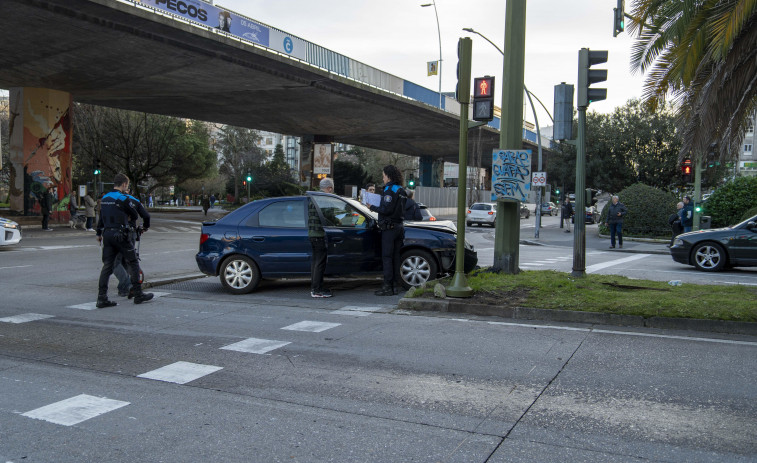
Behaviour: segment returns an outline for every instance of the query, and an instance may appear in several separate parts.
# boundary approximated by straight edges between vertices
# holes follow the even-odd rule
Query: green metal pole
[[[572,276],[581,277],[585,276],[585,168],[585,137],[586,115],[586,108],[578,106],[578,115],[577,155],[576,164],[575,200],[574,221],[574,246],[573,267]]]
[[[508,0],[506,6],[505,31],[505,53],[503,67],[502,114],[500,132],[500,149],[521,150],[523,144],[522,140],[523,120],[522,116],[524,81],[525,51],[526,0]],[[520,226],[518,201],[498,200],[495,233],[493,270],[510,274],[518,273]]]
[[[694,184],[695,188],[693,202],[695,203],[691,206],[694,206],[701,201],[701,177],[703,166],[703,155],[695,156],[695,180]],[[693,223],[692,230],[699,230],[700,228],[701,213],[697,213],[694,207],[693,219]]]
[[[468,117],[469,113],[472,40],[466,37],[460,39],[458,44],[459,62],[458,92],[460,108],[459,157],[459,167],[457,221],[458,225],[456,245],[456,261],[455,272],[452,283],[446,290],[447,295],[453,297],[469,297],[473,296],[473,290],[468,286],[464,271],[465,251],[465,225],[467,180]]]

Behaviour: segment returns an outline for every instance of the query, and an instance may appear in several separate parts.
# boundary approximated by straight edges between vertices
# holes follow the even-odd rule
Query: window
[[[273,138],[269,137],[265,138],[265,144],[268,145],[272,145],[273,143]]]
[[[486,211],[491,211],[492,209],[491,205],[487,204],[479,203],[471,206],[471,210]]]
[[[320,210],[325,220],[323,226],[330,226],[356,228],[363,228],[367,227],[366,217],[360,213],[351,206],[341,199],[325,196],[311,195]]]
[[[753,145],[751,144],[745,144],[744,147],[744,154],[747,155],[751,155],[753,147]]]
[[[301,200],[291,200],[287,201],[278,201],[267,206],[258,213],[259,226],[266,227],[306,228],[305,209],[305,202]]]
[[[753,134],[754,130],[754,125],[752,121],[751,120],[747,123],[746,134]]]

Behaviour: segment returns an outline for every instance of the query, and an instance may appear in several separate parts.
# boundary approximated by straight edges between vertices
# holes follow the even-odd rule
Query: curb
[[[399,300],[398,309],[417,311],[434,311],[450,313],[467,313],[472,315],[495,316],[519,320],[534,320],[602,325],[627,326],[664,329],[709,332],[757,336],[757,323],[747,322],[657,317],[646,318],[639,316],[562,310],[542,309],[518,307],[514,308],[480,304],[472,304],[450,299],[406,298]]]
[[[143,284],[143,288],[152,288],[191,280],[203,278],[209,275],[202,273],[194,273],[192,274],[182,275],[170,277],[162,279],[147,281]]]

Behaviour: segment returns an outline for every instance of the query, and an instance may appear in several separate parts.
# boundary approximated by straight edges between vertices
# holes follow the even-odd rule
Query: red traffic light
[[[480,77],[474,78],[474,98],[487,97],[492,97],[494,88],[494,77],[488,76],[484,77]]]
[[[682,168],[682,174],[687,175],[691,174],[692,164],[691,159],[687,158],[683,162],[681,166]]]
[[[687,175],[690,174],[691,174],[691,166],[684,166],[683,169],[683,173]]]

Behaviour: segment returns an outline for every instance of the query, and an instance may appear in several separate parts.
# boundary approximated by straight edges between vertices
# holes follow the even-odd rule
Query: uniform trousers
[[[120,229],[105,229],[102,236],[103,237],[102,244],[103,248],[102,255],[103,266],[101,272],[99,280],[98,291],[99,296],[107,296],[109,278],[113,271],[116,258],[121,254],[126,265],[126,269],[129,275],[132,287],[136,290],[141,290],[141,285],[139,282],[140,269],[133,238],[131,238],[132,233],[128,233]]]
[[[404,235],[404,226],[400,223],[394,223],[392,228],[381,231],[382,256],[383,276],[384,285],[391,285],[395,279],[399,282],[401,277],[399,273],[400,255],[400,251],[403,243]]]

